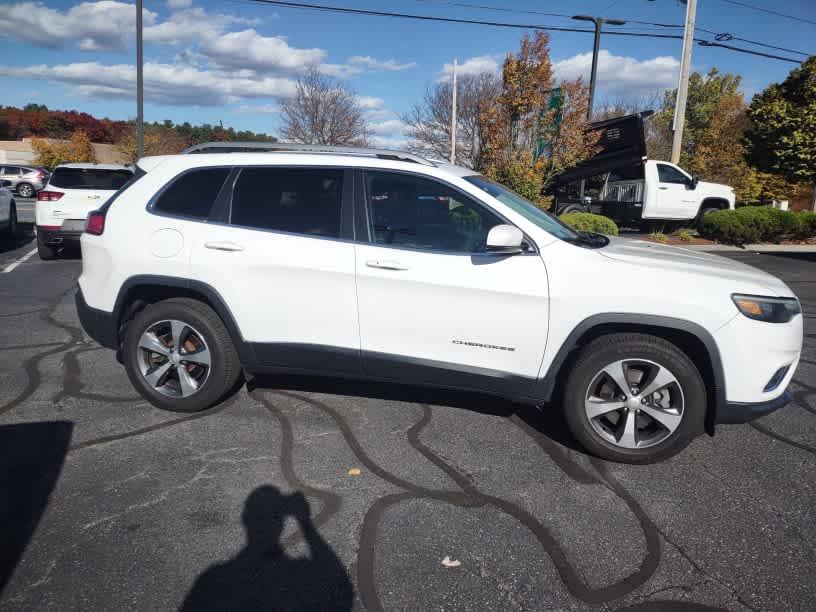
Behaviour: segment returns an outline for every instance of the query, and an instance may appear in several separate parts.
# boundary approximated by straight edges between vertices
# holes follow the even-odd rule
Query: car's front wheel
[[[138,313],[127,325],[122,351],[125,368],[133,385],[143,397],[159,408],[177,412],[196,412],[207,408],[218,402],[234,389],[242,374],[240,362],[229,334],[219,316],[207,305],[196,300],[184,298],[175,298],[149,305]]]
[[[602,458],[627,463],[650,463],[670,457],[680,451],[703,430],[707,399],[705,385],[699,372],[687,355],[673,344],[661,338],[644,334],[613,334],[593,340],[582,350],[568,379],[564,399],[565,418],[573,435],[588,451]]]

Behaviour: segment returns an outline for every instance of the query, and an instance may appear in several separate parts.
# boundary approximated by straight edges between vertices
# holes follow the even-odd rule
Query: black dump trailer
[[[574,211],[582,211],[602,214],[623,223],[640,220],[644,190],[644,164],[647,158],[644,124],[644,120],[653,114],[652,110],[592,123],[587,128],[592,132],[600,132],[599,150],[593,157],[564,172],[556,178],[549,192],[554,196],[551,211],[558,215]]]

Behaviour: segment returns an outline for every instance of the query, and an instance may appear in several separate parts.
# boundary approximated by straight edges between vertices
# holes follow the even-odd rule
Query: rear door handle
[[[223,251],[230,252],[237,252],[245,250],[243,246],[229,241],[211,241],[204,244],[205,248],[213,250]]]
[[[404,271],[410,268],[401,264],[397,261],[393,260],[368,260],[365,264],[369,267],[382,269],[389,270],[400,271]]]

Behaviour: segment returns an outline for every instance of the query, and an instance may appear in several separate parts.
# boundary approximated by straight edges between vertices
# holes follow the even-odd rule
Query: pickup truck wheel
[[[184,298],[173,298],[143,308],[127,326],[123,346],[123,360],[128,375],[134,387],[147,401],[164,410],[189,413],[205,409],[219,402],[234,390],[241,376],[241,367],[238,356],[228,332],[217,314],[205,304],[196,300]]]
[[[720,210],[719,208],[715,207],[706,207],[702,208],[699,214],[697,223],[698,227],[701,225],[703,218],[708,214]]]
[[[574,212],[586,212],[585,208],[579,205],[568,205],[562,209],[558,216]]]
[[[593,340],[581,352],[568,380],[564,397],[565,418],[573,435],[589,452],[605,459],[626,463],[649,463],[662,460],[679,452],[703,430],[706,407],[706,392],[702,377],[687,355],[665,339],[645,334],[613,334]]]

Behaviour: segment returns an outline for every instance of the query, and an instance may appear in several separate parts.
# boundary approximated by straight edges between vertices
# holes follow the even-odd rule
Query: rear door
[[[234,174],[231,197],[215,220],[202,228],[193,247],[191,265],[192,277],[216,289],[230,309],[244,340],[251,343],[257,361],[264,367],[328,373],[360,373],[359,332],[355,284],[354,245],[350,238],[352,195],[352,172],[340,167],[243,167]]]
[[[546,341],[548,324],[548,286],[544,262],[534,250],[515,256],[494,255],[485,251],[486,236],[490,228],[507,222],[480,202],[440,181],[411,174],[382,171],[366,171],[359,196],[365,205],[359,207],[366,218],[369,243],[358,242],[356,264],[363,368],[369,375],[403,381],[483,390],[514,395],[528,393],[540,367]]]
[[[88,213],[98,208],[133,176],[132,172],[126,169],[57,167],[51,177],[46,191],[61,193],[61,197],[52,196],[50,201],[39,201],[38,206],[43,205],[49,208],[50,218],[65,231],[82,231]]]

